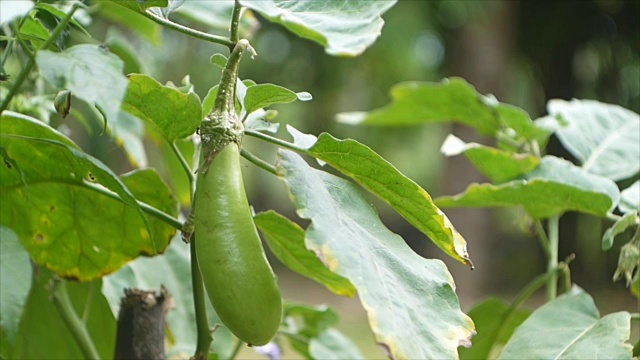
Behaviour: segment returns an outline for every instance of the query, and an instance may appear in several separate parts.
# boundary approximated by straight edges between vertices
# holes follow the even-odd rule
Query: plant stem
[[[243,157],[262,169],[274,175],[277,175],[275,167],[267,162],[261,159],[248,151],[244,149],[241,149],[241,154]]]
[[[53,303],[64,322],[72,334],[83,355],[87,359],[100,359],[100,356],[90,336],[86,327],[76,314],[71,303],[66,287],[65,281],[61,280],[52,280],[51,286],[51,290],[53,297]]]
[[[195,191],[195,177],[192,171],[190,166],[182,155],[175,142],[171,142],[171,148],[180,163],[186,174],[189,182],[190,190],[190,194],[192,198]]]
[[[235,44],[239,41],[239,21],[242,7],[239,2],[239,0],[235,0],[232,16],[232,20],[230,30],[230,38],[231,42]],[[231,52],[234,48],[230,46]]]
[[[568,258],[566,262],[561,263],[551,272],[539,275],[528,283],[524,289],[520,291],[520,292],[512,302],[509,309],[502,317],[499,328],[497,330],[495,339],[499,339],[503,338],[502,334],[505,330],[504,326],[507,322],[515,313],[518,308],[540,288],[546,284],[548,279],[552,276],[555,276],[558,272],[565,271],[568,267],[568,262],[572,260],[572,258]],[[498,355],[493,353],[496,349],[494,348],[498,345],[495,341],[489,353],[489,358],[494,358],[498,357],[493,355]]]
[[[547,272],[550,276],[547,280],[547,297],[548,301],[555,299],[557,294],[557,277],[555,271],[558,265],[559,232],[559,216],[556,215],[549,218],[548,222],[549,254]]]
[[[301,153],[305,154],[309,154],[308,150],[304,148],[283,140],[252,130],[245,130],[245,134],[283,147]]]
[[[30,56],[28,61],[17,77],[13,85],[9,90],[9,92],[0,105],[0,114],[7,109],[10,101],[17,93],[22,84],[29,74],[35,63],[35,56]],[[34,53],[35,54],[39,50],[48,48],[59,36],[69,23],[74,13],[80,7],[79,3],[74,3],[67,14],[54,29],[50,36]]]
[[[228,358],[233,359],[235,359],[239,352],[241,348],[244,343],[243,341],[238,339],[238,341],[230,357]]]
[[[136,200],[142,211],[155,218],[179,230],[182,228],[182,224],[179,220],[164,212],[150,205],[140,201]],[[118,194],[111,191],[105,188],[91,185],[85,184],[86,187],[101,194],[124,203],[124,201]]]
[[[182,33],[195,38],[210,42],[219,44],[224,45],[233,49],[234,43],[225,37],[214,35],[209,34],[175,23],[167,19],[165,19],[154,14],[147,10],[141,13],[143,15],[149,19],[165,27]]]
[[[191,273],[193,292],[195,315],[196,319],[197,337],[197,344],[195,353],[193,357],[195,359],[206,359],[213,339],[207,318],[206,307],[205,291],[197,259],[195,247],[196,236],[193,235],[190,242],[191,264]]]
[[[542,224],[540,220],[536,220],[534,225],[536,234],[539,239],[547,260],[550,258],[550,255],[549,240],[545,232]]]

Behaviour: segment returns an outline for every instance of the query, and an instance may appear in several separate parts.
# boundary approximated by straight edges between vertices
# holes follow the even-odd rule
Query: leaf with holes
[[[88,281],[112,272],[140,254],[153,255],[163,251],[169,238],[152,238],[154,231],[149,226],[147,218],[141,211],[132,193],[118,177],[101,162],[83,152],[67,138],[41,122],[22,116],[15,116],[10,112],[3,112],[0,124],[0,146],[4,149],[5,165],[0,167],[0,193],[3,199],[0,203],[0,224],[13,230],[35,263],[53,270],[58,276]],[[160,204],[170,194],[154,188],[164,198],[150,199],[151,205]],[[177,215],[177,207],[170,215]]]
[[[458,345],[468,345],[474,329],[472,321],[460,309],[452,277],[440,260],[424,259],[411,250],[401,237],[391,232],[382,224],[376,212],[356,185],[349,181],[312,168],[298,155],[286,150],[279,150],[276,171],[285,182],[292,200],[299,216],[313,221],[306,231],[306,246],[320,256],[331,271],[350,280],[357,290],[361,302],[369,317],[369,323],[378,343],[386,348],[391,357],[399,359],[406,358],[456,358]]]

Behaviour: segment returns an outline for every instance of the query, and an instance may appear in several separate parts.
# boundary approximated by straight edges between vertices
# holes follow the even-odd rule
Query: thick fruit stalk
[[[281,319],[281,298],[275,276],[267,260],[251,215],[243,185],[239,159],[239,149],[237,143],[230,143],[215,156],[206,173],[198,178],[197,191],[195,232],[197,235],[196,252],[206,290],[217,313],[225,325],[240,339],[252,345],[264,345],[274,337]]]

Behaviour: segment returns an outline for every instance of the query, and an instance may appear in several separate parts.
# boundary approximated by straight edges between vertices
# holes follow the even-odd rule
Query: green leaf
[[[171,145],[163,141],[159,146],[165,168],[163,175],[165,175],[175,196],[184,209],[188,209],[191,201],[191,191],[189,181],[185,174],[184,169],[171,148]],[[174,143],[184,158],[191,167],[193,172],[194,161],[195,145],[191,138],[176,140]]]
[[[12,359],[84,359],[75,339],[52,302],[49,288],[52,282],[53,274],[45,269],[41,268],[34,274],[32,286],[25,304],[15,347],[7,358]],[[116,326],[116,321],[109,309],[104,297],[99,292],[101,284],[100,280],[88,283],[83,283],[69,281],[65,284],[75,311],[82,319],[86,314],[85,323],[89,333],[101,358],[106,359],[112,357],[115,344]]]
[[[21,17],[27,15],[34,5],[32,1],[2,1],[0,4],[0,25],[7,23],[18,17]]]
[[[193,134],[200,123],[202,110],[198,96],[192,92],[185,94],[174,88],[162,85],[150,77],[140,74],[133,74],[128,76],[129,82],[125,98],[122,105],[122,109],[148,122],[155,124],[169,142]]]
[[[612,247],[614,240],[616,236],[622,233],[627,229],[635,224],[640,224],[640,219],[636,213],[632,212],[626,214],[620,218],[608,229],[605,232],[602,239],[602,250],[608,250]]]
[[[221,69],[224,69],[228,60],[228,58],[222,54],[218,53],[216,53],[210,57],[210,62],[215,65]]]
[[[126,262],[142,254],[152,255],[165,249],[167,239],[152,239],[147,226],[147,221],[131,193],[114,173],[101,162],[80,150],[67,138],[41,122],[5,111],[0,122],[0,145],[9,159],[20,167],[0,165],[0,193],[3,199],[0,203],[0,224],[9,227],[15,232],[35,263],[45,266],[60,276],[88,281],[116,270]],[[116,193],[120,200],[115,200],[110,192]]]
[[[354,140],[339,140],[326,133],[319,135],[317,142],[306,151],[311,155],[325,162],[350,177],[366,189],[386,202],[412,225],[428,237],[441,249],[448,255],[461,262],[471,265],[466,248],[466,241],[455,229],[444,213],[436,207],[428,193],[417,184],[402,174],[392,165],[368,147]]]
[[[362,0],[322,1],[306,1],[294,2],[283,0],[254,1],[246,0],[240,0],[242,5],[256,11],[269,20],[282,25],[296,35],[316,42],[323,46],[328,54],[339,56],[356,56],[365,51],[367,47],[371,46],[380,35],[384,22],[380,16],[395,4],[395,0],[366,1]]]
[[[281,263],[285,265],[290,269],[300,274],[321,284],[335,294],[352,297],[356,290],[352,284],[345,278],[335,274],[327,269],[317,257],[314,253],[305,248],[305,235],[304,230],[297,225],[281,215],[271,210],[254,215],[255,224],[263,234],[265,239],[271,250]]]
[[[445,139],[440,151],[447,156],[452,156],[462,154],[484,175],[490,180],[495,183],[502,183],[532,170],[538,165],[539,161],[536,157],[530,154],[519,154],[490,147],[475,143],[466,143],[452,134]]]
[[[0,293],[0,328],[3,336],[7,339],[11,346],[15,345],[18,328],[24,305],[31,286],[31,278],[32,270],[28,254],[21,245],[17,236],[12,230],[4,226],[0,226],[0,282],[2,285],[2,290]]]
[[[296,93],[290,90],[280,86],[272,84],[258,84],[247,88],[247,89],[244,99],[244,108],[247,113],[249,113],[268,106],[279,103],[289,103],[298,99]]]
[[[143,69],[143,65],[139,58],[139,49],[136,49],[134,44],[131,42],[130,37],[121,32],[117,27],[110,27],[107,32],[105,44],[111,52],[117,55],[124,63],[124,73],[126,74],[146,72]]]
[[[59,19],[64,19],[67,15],[67,13],[54,5],[46,3],[40,2],[34,7],[39,10],[45,11]],[[88,36],[91,37],[91,35],[79,22],[72,18],[71,17],[69,23]]]
[[[177,9],[173,13],[203,25],[209,29],[214,29],[228,31],[234,4],[234,0],[218,0],[214,1],[186,1]],[[240,19],[239,28],[241,35],[245,34],[259,27],[259,23],[250,11],[245,11]]]
[[[525,175],[523,179],[511,181],[498,186],[490,184],[472,184],[461,194],[453,196],[445,196],[437,198],[434,202],[441,207],[489,207],[522,206],[529,215],[537,220],[561,214],[567,211],[576,211],[603,217],[617,205],[619,197],[617,186],[610,180],[587,172],[567,161],[551,156],[545,156],[535,170]]]
[[[422,82],[406,82],[395,85],[391,90],[392,103],[384,107],[368,112],[355,112],[338,114],[338,121],[351,124],[406,126],[437,122],[447,122],[454,121],[474,128],[482,134],[492,135],[499,129],[500,125],[496,112],[485,97],[476,92],[475,88],[460,78],[443,79],[440,83]]]
[[[574,288],[568,293],[544,305],[535,311],[531,315],[515,332],[500,355],[500,359],[614,359],[631,358],[631,345],[625,342],[630,338],[630,315],[626,312],[612,313],[601,318],[592,298],[579,288]]]
[[[147,167],[147,157],[143,142],[145,130],[141,120],[135,116],[123,111],[119,111],[117,118],[108,120],[108,128],[110,136],[114,139],[116,144],[122,148],[130,163],[134,167]]]
[[[118,315],[121,297],[125,288],[136,288],[159,291],[160,287],[164,286],[172,297],[175,307],[167,313],[167,323],[176,343],[171,347],[167,346],[166,351],[167,358],[187,358],[194,353],[197,334],[195,324],[195,314],[193,308],[193,297],[191,277],[189,245],[185,244],[176,236],[163,255],[150,258],[140,257],[124,266],[119,271],[103,278],[102,291],[108,302],[114,317]],[[218,354],[220,359],[229,359],[233,349],[232,335],[226,327],[216,329],[215,340],[212,345],[212,351]],[[207,311],[209,323],[212,327],[217,323],[221,322],[209,304]]]
[[[158,7],[163,8],[168,6],[168,0],[111,0],[112,2],[137,12],[142,12],[147,9],[153,7]]]
[[[630,177],[640,172],[640,115],[619,106],[607,104],[589,100],[573,100],[569,102],[555,99],[548,102],[547,107],[550,115],[561,119],[562,125],[558,127],[555,134],[566,149],[570,152],[581,162],[584,169],[592,173],[609,178],[615,181]]]
[[[179,213],[178,201],[172,195],[171,190],[156,171],[155,169],[149,168],[134,171],[120,176],[122,182],[139,201],[146,203],[163,212],[172,216],[177,217]],[[176,232],[175,228],[155,218],[148,217],[148,222],[151,233],[151,237],[165,246],[168,244]]]
[[[140,14],[137,10],[131,11],[123,11],[122,7],[115,4],[121,2],[111,1],[99,1],[97,3],[99,10],[99,14],[108,19],[117,23],[124,25],[124,27],[139,35],[148,42],[153,45],[158,46],[162,43],[161,32],[162,27]],[[126,0],[133,3],[136,0]],[[134,3],[130,5],[136,6]]]
[[[622,191],[619,206],[620,209],[623,213],[636,212],[640,213],[640,180],[636,181],[630,186]]]
[[[315,338],[312,338],[309,342],[309,350],[310,356],[314,359],[322,360],[329,359],[349,359],[354,360],[365,359],[356,345],[349,339],[336,329],[328,329]]]
[[[60,53],[45,50],[37,51],[36,60],[41,75],[53,86],[58,89],[68,89],[77,97],[95,106],[109,119],[114,119],[118,116],[118,112],[127,87],[126,78],[122,75],[123,63],[119,58],[101,46],[84,44],[73,46]]]
[[[460,359],[464,360],[469,359],[495,359],[497,355],[510,338],[515,330],[529,315],[531,311],[521,310],[517,310],[513,312],[510,306],[499,299],[493,298],[489,298],[474,306],[468,313],[475,325],[478,334],[473,337],[472,346],[469,348],[459,348]]]
[[[26,38],[30,41],[33,48],[39,48],[44,41],[50,36],[48,29],[42,24],[40,20],[35,18],[32,16],[26,16],[23,21],[19,31],[22,38]]]
[[[501,104],[492,97],[479,94],[475,89],[463,79],[455,78],[445,79],[438,83],[432,82],[406,82],[395,85],[391,90],[392,102],[384,107],[368,112],[351,112],[338,114],[337,121],[354,125],[406,126],[445,122],[456,122],[473,128],[483,135],[496,135],[498,131],[517,140],[535,140],[542,141],[548,137],[548,131],[536,127],[524,111],[511,105]]]
[[[473,323],[460,309],[451,276],[441,261],[422,258],[411,250],[401,237],[391,232],[382,224],[375,211],[356,185],[351,182],[312,168],[298,155],[286,150],[280,150],[278,154],[277,171],[286,184],[292,200],[299,216],[313,221],[306,231],[305,239],[307,248],[315,252],[331,271],[350,280],[358,291],[360,300],[367,312],[371,328],[379,344],[385,347],[392,358],[455,358],[457,354],[456,348],[462,344],[468,344],[473,331]]]

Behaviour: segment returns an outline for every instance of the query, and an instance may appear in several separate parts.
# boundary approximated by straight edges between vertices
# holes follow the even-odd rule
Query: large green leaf
[[[606,177],[616,181],[630,177],[640,172],[640,115],[616,105],[612,105],[589,100],[574,100],[568,102],[563,100],[550,100],[547,106],[550,115],[560,119],[561,123],[557,128],[555,133],[565,148],[569,151],[581,162],[584,169],[592,173]]]
[[[483,174],[490,180],[495,183],[501,183],[513,179],[534,169],[539,164],[539,159],[530,154],[519,154],[490,147],[475,143],[466,143],[452,134],[445,139],[440,151],[447,156],[452,156],[462,154]]]
[[[323,332],[316,338],[312,338],[309,342],[309,353],[312,358],[318,360],[337,359],[347,359],[354,360],[365,359],[356,345],[348,338],[336,329],[331,328]]]
[[[500,355],[501,359],[631,359],[631,345],[626,343],[630,336],[630,315],[626,312],[612,313],[601,318],[592,298],[579,288],[574,288],[568,293],[544,305],[535,311],[531,315],[515,332]]]
[[[471,348],[459,348],[460,359],[494,359],[500,352],[511,336],[516,328],[529,316],[530,311],[522,310],[517,310],[513,311],[509,305],[498,299],[494,298],[490,298],[474,306],[468,313],[474,322],[478,334],[473,337],[473,342]]]
[[[0,328],[3,336],[10,343],[6,346],[12,346],[15,342],[19,323],[25,302],[31,286],[31,276],[32,270],[28,255],[20,243],[15,233],[8,228],[0,225],[0,282],[2,286],[0,293]]]
[[[100,15],[114,22],[122,24],[126,29],[138,34],[152,45],[159,46],[162,41],[161,33],[162,27],[140,14],[138,10],[130,11],[125,10],[114,1],[98,1],[96,4]],[[136,0],[127,0],[133,2]]]
[[[140,254],[152,255],[162,251],[167,244],[168,238],[151,238],[146,218],[141,211],[132,193],[112,171],[98,160],[83,152],[67,138],[41,122],[9,112],[3,112],[0,124],[0,146],[3,150],[4,166],[0,166],[0,193],[3,199],[0,203],[0,223],[12,229],[18,236],[22,244],[36,263],[47,267],[60,276],[87,281],[116,270],[126,262]],[[161,199],[151,199],[155,205]],[[114,199],[116,193],[120,200]],[[165,198],[171,195],[164,193]]]
[[[354,125],[358,124],[369,125],[396,126],[407,126],[441,122],[457,122],[476,129],[480,133],[486,135],[496,135],[499,130],[503,133],[517,141],[526,140],[536,140],[540,142],[547,138],[548,131],[536,127],[526,113],[522,110],[513,106],[498,103],[494,98],[479,94],[474,87],[461,78],[449,78],[438,83],[432,82],[406,82],[395,85],[391,90],[392,102],[384,107],[368,112],[351,112],[338,114],[337,119],[342,122]]]
[[[308,1],[269,0],[262,1],[240,0],[242,5],[258,12],[270,21],[281,24],[296,35],[315,41],[323,46],[328,54],[340,56],[356,56],[364,52],[366,48],[372,45],[380,34],[384,23],[380,16],[395,4],[396,0],[379,0],[375,1],[359,0]]]
[[[634,212],[640,213],[640,179],[621,192],[621,195],[619,207],[621,211],[625,213]]]
[[[0,4],[0,26],[11,21],[16,18],[21,17],[28,14],[34,5],[32,1],[2,1]]]
[[[354,295],[356,290],[352,284],[346,279],[328,270],[314,254],[305,248],[305,235],[304,230],[297,225],[281,215],[273,211],[267,211],[255,215],[254,220],[257,227],[262,232],[269,247],[276,257],[285,265],[290,269],[325,286],[327,289],[336,294],[350,297]]]
[[[36,61],[41,75],[53,86],[58,89],[68,89],[77,97],[97,107],[105,115],[106,119],[116,119],[127,87],[126,77],[122,74],[124,64],[120,59],[105,48],[97,45],[82,44],[73,46],[62,52],[54,52],[46,50],[38,51],[36,55]]]
[[[114,316],[118,314],[121,298],[125,288],[135,288],[159,291],[161,286],[165,287],[171,296],[175,307],[167,313],[167,323],[176,344],[166,347],[167,358],[187,358],[194,353],[197,334],[195,323],[195,314],[193,308],[193,295],[191,277],[189,246],[176,237],[168,247],[163,255],[150,258],[141,257],[122,267],[119,271],[104,278],[102,285],[102,292],[108,301]],[[233,344],[232,335],[226,327],[221,327],[216,330],[214,334],[215,339],[212,345],[212,351],[218,354],[220,359],[230,358]],[[221,323],[210,304],[206,312],[212,327],[217,323]]]
[[[6,359],[83,359],[84,357],[74,337],[59,314],[51,299],[52,273],[41,267],[34,275],[32,286],[25,304],[20,324],[16,345]],[[110,311],[107,303],[99,291],[101,285],[100,280],[87,283],[82,283],[69,281],[65,284],[74,309],[80,318],[84,320],[88,331],[101,358],[105,359],[112,358],[116,334],[116,320]]]
[[[545,156],[535,170],[527,174],[521,179],[508,182],[501,185],[483,184],[472,184],[461,194],[454,196],[445,196],[435,199],[435,203],[441,207],[485,207],[522,206],[531,217],[539,219],[561,214],[567,211],[576,211],[599,216],[604,216],[615,207],[619,199],[619,190],[613,181],[596,175],[590,174],[569,162],[552,156]]]
[[[349,181],[312,168],[298,155],[285,149],[278,152],[277,171],[286,184],[292,200],[299,216],[312,221],[305,235],[307,248],[315,252],[331,271],[350,280],[357,290],[361,301],[368,314],[370,326],[379,344],[387,349],[390,356],[397,359],[418,358],[424,359],[443,358],[456,358],[458,345],[468,344],[473,331],[473,322],[460,310],[452,278],[442,261],[422,258],[411,250],[401,237],[388,230],[379,219],[375,210],[366,199],[356,185]]]
[[[228,31],[234,4],[234,0],[199,1],[187,0],[171,13],[175,14],[206,26],[209,29],[215,29]],[[245,11],[240,19],[239,28],[241,37],[248,37],[247,32],[253,31],[259,27],[259,23],[250,11]]]
[[[426,235],[441,249],[448,255],[461,262],[471,264],[466,248],[466,241],[455,229],[444,213],[435,206],[430,196],[424,189],[401,173],[392,165],[368,147],[354,140],[339,140],[324,132],[313,145],[308,148],[308,153],[316,158],[325,162],[351,178],[368,190],[390,205],[412,225]]]
[[[198,96],[192,92],[185,94],[174,88],[162,85],[152,78],[141,74],[133,74],[128,76],[129,83],[124,101],[122,105],[122,109],[144,120],[156,125],[161,131],[165,138],[170,141],[188,136],[194,133],[202,120],[201,115],[202,109]]]

